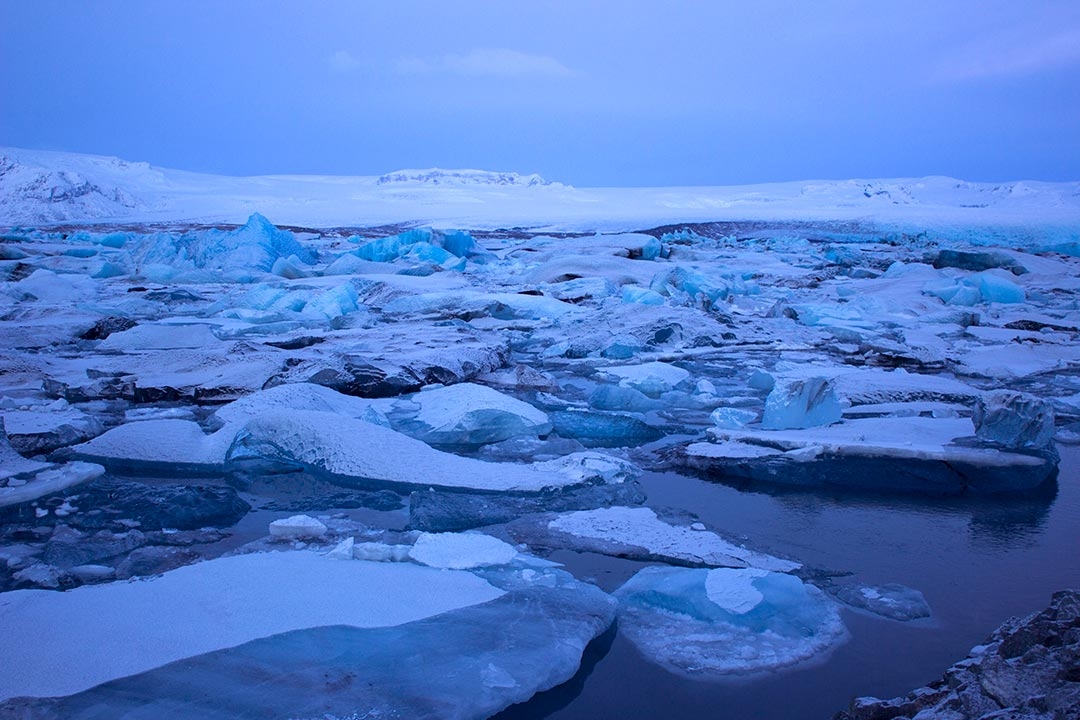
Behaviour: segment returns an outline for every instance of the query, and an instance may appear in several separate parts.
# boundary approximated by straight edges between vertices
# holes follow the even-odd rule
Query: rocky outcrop
[[[906,696],[889,700],[866,697],[856,698],[848,709],[836,715],[834,720],[883,720],[906,719],[933,720],[1080,720],[1080,590],[1056,592],[1048,608],[1027,617],[1010,619],[994,632],[985,643],[972,649],[968,657],[949,668],[941,680],[913,691]]]

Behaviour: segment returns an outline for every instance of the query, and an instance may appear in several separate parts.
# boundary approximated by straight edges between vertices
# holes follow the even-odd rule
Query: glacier
[[[895,568],[814,554],[811,542],[780,543],[767,518],[733,532],[694,499],[727,492],[808,503],[807,523],[867,506],[968,516],[975,537],[1000,517],[1042,518],[1068,479],[1057,477],[1080,426],[1080,204],[1076,183],[966,183],[946,178],[785,183],[742,188],[577,188],[510,173],[430,170],[393,172],[378,178],[221,178],[108,159],[4,148],[0,170],[0,623],[15,670],[2,674],[0,714],[254,717],[283,707],[296,716],[488,717],[575,677],[587,654],[618,651],[595,637],[627,638],[655,671],[706,680],[801,672],[877,622],[932,627],[941,599]],[[167,611],[181,619],[170,625],[139,620]],[[249,676],[265,679],[265,695],[246,686]]]

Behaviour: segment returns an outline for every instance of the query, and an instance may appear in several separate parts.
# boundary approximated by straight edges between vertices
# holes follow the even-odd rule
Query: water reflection
[[[819,488],[814,490],[757,484],[729,483],[711,478],[701,478],[706,482],[731,488],[744,497],[758,495],[770,498],[793,518],[801,518],[805,521],[840,510],[871,513],[908,514],[932,519],[936,516],[942,520],[959,519],[966,521],[971,542],[976,546],[1003,549],[1034,544],[1045,529],[1049,513],[1060,491],[1056,477],[1030,493],[993,496],[962,496],[928,497]]]

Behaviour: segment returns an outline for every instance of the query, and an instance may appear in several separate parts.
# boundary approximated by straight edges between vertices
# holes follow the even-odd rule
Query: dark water
[[[1057,493],[1038,498],[1006,501],[941,500],[929,501],[800,493],[770,494],[742,491],[720,484],[674,474],[651,474],[644,478],[651,506],[680,508],[697,514],[703,521],[744,540],[749,546],[795,559],[814,569],[853,573],[852,579],[868,584],[901,583],[922,591],[935,614],[929,619],[905,624],[847,610],[842,613],[851,638],[819,663],[745,680],[706,682],[674,676],[642,657],[617,631],[595,641],[579,675],[571,683],[505,712],[499,720],[530,718],[676,718],[697,716],[738,719],[829,718],[857,695],[896,696],[935,679],[1010,616],[1027,614],[1045,606],[1055,590],[1080,586],[1080,447],[1063,447]],[[580,577],[591,577],[607,591],[619,585],[643,564],[567,552],[554,556]]]

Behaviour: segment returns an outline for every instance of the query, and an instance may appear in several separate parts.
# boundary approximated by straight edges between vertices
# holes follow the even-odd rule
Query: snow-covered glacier
[[[925,538],[956,537],[955,518],[970,521],[974,558],[1033,563],[1069,515],[1080,418],[1080,185],[963,182],[945,178],[790,183],[740,188],[591,189],[510,173],[428,170],[361,178],[203,176],[105,158],[4,149],[0,161],[0,581],[0,717],[481,717],[577,707],[607,663],[641,663],[665,683],[763,682],[850,665],[874,631],[917,644],[956,621],[944,585],[954,568]],[[822,549],[817,536],[847,539],[864,511],[901,550],[887,557],[867,542]],[[1024,526],[1005,541],[983,539],[996,522]],[[985,596],[992,583],[982,576],[962,597]],[[919,571],[919,553],[937,570]]]

